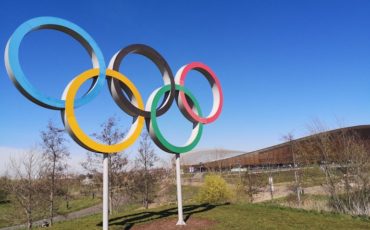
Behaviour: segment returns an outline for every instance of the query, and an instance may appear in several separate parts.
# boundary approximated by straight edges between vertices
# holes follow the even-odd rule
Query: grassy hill
[[[184,207],[185,216],[188,221],[187,229],[205,229],[206,225],[210,229],[226,229],[230,230],[245,229],[323,229],[327,230],[332,229],[370,229],[370,220],[366,218],[353,217],[348,215],[344,215],[328,213],[322,213],[281,207],[271,204],[232,204],[228,205],[188,205]],[[174,206],[168,207],[136,211],[128,211],[114,215],[110,219],[110,229],[157,229],[165,221],[172,226],[176,225],[177,210]],[[95,215],[71,221],[58,223],[51,229],[55,230],[60,229],[101,229],[101,215]],[[200,228],[191,227],[192,220],[204,220],[208,222]],[[156,228],[151,228],[148,226],[156,226]]]

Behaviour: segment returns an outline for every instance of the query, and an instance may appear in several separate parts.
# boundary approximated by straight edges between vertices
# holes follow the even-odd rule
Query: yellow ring
[[[97,142],[90,137],[82,131],[78,124],[74,111],[74,104],[76,95],[81,85],[87,80],[91,78],[95,77],[99,75],[99,69],[91,69],[86,71],[79,75],[70,82],[66,89],[64,94],[65,98],[65,107],[64,116],[65,126],[67,130],[70,134],[79,144],[88,149],[95,152],[104,153],[116,153],[122,151],[132,145],[140,135],[142,129],[144,125],[144,117],[139,116],[134,119],[130,129],[125,138],[120,142],[116,144],[111,145],[107,145]],[[113,70],[107,69],[105,74],[109,77],[115,78],[125,84],[132,93],[133,97],[132,103],[136,103],[137,108],[144,109],[144,104],[141,96],[139,92],[132,82],[126,77],[122,74],[118,72]]]

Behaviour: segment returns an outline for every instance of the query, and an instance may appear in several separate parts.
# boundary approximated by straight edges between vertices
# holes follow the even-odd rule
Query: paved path
[[[74,212],[64,215],[59,215],[54,218],[54,222],[58,222],[62,221],[71,220],[94,214],[100,213],[102,210],[102,206],[103,205],[100,204],[84,209]],[[28,226],[24,224],[22,225],[12,226],[10,227],[0,228],[0,230],[11,230],[22,229],[27,227]],[[48,219],[42,219],[44,220],[35,221],[33,224],[34,227],[40,227],[44,221],[48,221]]]

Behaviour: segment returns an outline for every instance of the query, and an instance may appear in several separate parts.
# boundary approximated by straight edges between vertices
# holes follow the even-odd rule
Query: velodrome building
[[[231,171],[245,168],[272,167],[291,167],[294,163],[294,157],[292,151],[292,142],[286,142],[281,144],[280,144],[254,151],[250,152],[246,152],[224,149],[210,149],[193,151],[182,155],[182,161],[183,169],[189,172],[201,172],[209,170],[217,171],[218,170],[231,170]],[[332,130],[301,138],[294,140],[293,141],[295,145],[304,143],[314,139],[318,135],[328,135],[332,137],[345,133],[351,135],[355,135],[359,140],[363,140],[370,152],[370,125],[360,125]]]

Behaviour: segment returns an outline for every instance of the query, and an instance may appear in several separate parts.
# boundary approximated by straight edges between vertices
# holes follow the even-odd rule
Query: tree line
[[[87,152],[85,160],[80,163],[85,172],[79,175],[69,173],[68,161],[71,153],[68,147],[68,141],[65,137],[65,130],[56,126],[53,122],[49,122],[44,130],[40,132],[40,143],[35,147],[29,150],[19,159],[12,158],[6,174],[0,178],[0,203],[9,202],[16,207],[17,213],[2,218],[12,219],[16,215],[27,223],[27,228],[31,229],[35,220],[48,219],[45,225],[52,225],[60,207],[61,201],[65,205],[64,209],[69,209],[71,199],[78,193],[94,199],[101,199],[102,167],[103,155],[99,153]],[[120,152],[109,154],[109,213],[112,214],[125,204],[139,201],[146,209],[156,196],[156,189],[159,185],[159,181],[169,178],[170,169],[155,167],[161,160],[157,154],[148,134],[142,133],[135,159],[130,161],[125,152]],[[101,142],[108,145],[116,144],[124,138],[126,132],[122,130],[116,117],[110,117],[101,126],[101,131],[91,135]]]

